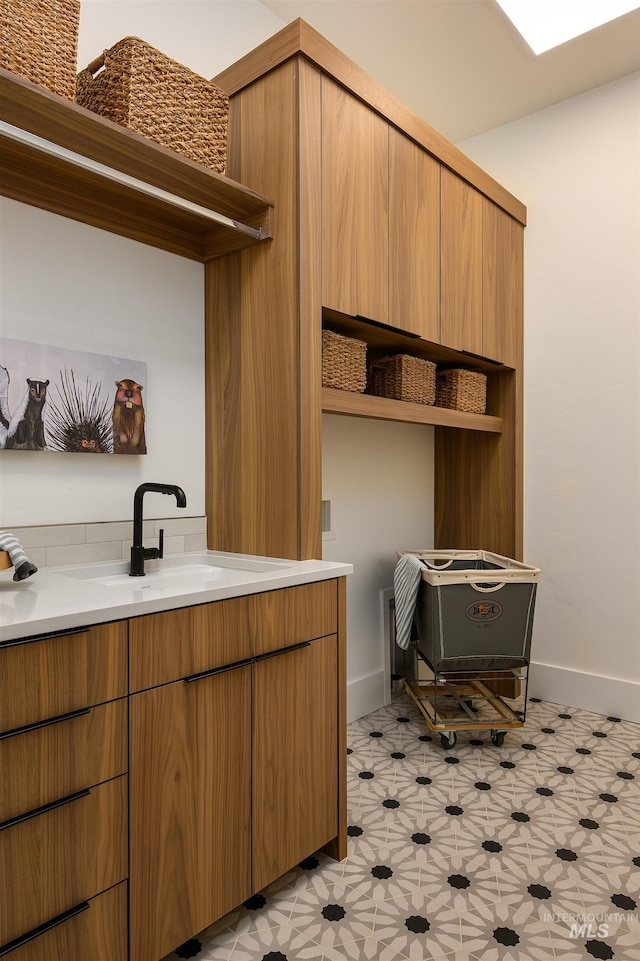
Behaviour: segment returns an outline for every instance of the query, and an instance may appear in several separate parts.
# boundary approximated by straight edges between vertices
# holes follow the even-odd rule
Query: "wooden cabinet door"
[[[389,325],[414,333],[429,341],[438,343],[440,335],[440,164],[408,138],[394,128],[389,129]]]
[[[327,77],[322,76],[322,302],[325,306],[354,316],[358,315],[384,323],[388,323],[388,124],[378,115]]]
[[[251,893],[250,835],[251,777],[251,665],[179,681],[130,697],[130,820],[130,956],[138,961],[156,961],[246,899]]]
[[[479,354],[483,352],[482,246],[482,234],[483,196],[459,177],[443,167],[441,175],[441,343],[446,346]]]
[[[524,227],[486,198],[483,199],[483,355],[513,367],[521,367],[523,309],[523,251]]]
[[[335,837],[338,832],[338,803],[337,780],[338,757],[337,704],[337,636],[331,635],[262,659],[254,665],[253,692],[253,780],[252,803],[253,867],[254,890],[259,890]]]

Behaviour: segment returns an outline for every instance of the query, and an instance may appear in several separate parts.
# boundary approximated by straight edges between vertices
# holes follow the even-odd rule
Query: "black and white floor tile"
[[[341,864],[317,854],[180,948],[165,961],[194,958],[198,961],[546,961],[640,961],[640,725],[530,698],[525,726],[507,733],[503,747],[493,746],[487,733],[459,732],[457,746],[447,751],[429,731],[414,703],[404,695],[385,708],[349,725],[349,855]]]

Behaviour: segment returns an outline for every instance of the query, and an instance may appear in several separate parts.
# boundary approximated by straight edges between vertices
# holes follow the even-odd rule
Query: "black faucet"
[[[146,559],[163,558],[163,541],[164,535],[163,528],[159,532],[159,546],[155,548],[143,548],[143,498],[145,493],[151,491],[166,494],[172,494],[176,497],[177,507],[186,508],[186,497],[183,490],[179,486],[149,482],[141,484],[136,490],[134,496],[133,525],[133,543],[131,550],[130,576],[145,576],[144,563]]]

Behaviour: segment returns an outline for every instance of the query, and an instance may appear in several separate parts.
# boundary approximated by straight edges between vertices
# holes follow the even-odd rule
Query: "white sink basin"
[[[129,573],[129,561],[120,561],[91,565],[84,565],[55,569],[56,574],[88,582],[99,586],[161,591],[174,590],[180,592],[197,588],[214,587],[221,582],[250,579],[254,574],[288,569],[292,565],[282,562],[246,556],[213,552],[204,552],[196,554],[177,555],[159,560],[150,560],[145,563],[145,576],[131,577]]]

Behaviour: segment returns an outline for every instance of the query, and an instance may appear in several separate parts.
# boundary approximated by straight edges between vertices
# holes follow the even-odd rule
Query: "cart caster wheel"
[[[506,731],[500,731],[492,730],[490,733],[491,740],[494,745],[498,747],[502,747],[504,742]]]
[[[455,747],[457,739],[457,736],[455,732],[441,732],[440,736],[442,747],[446,749],[451,749]]]

